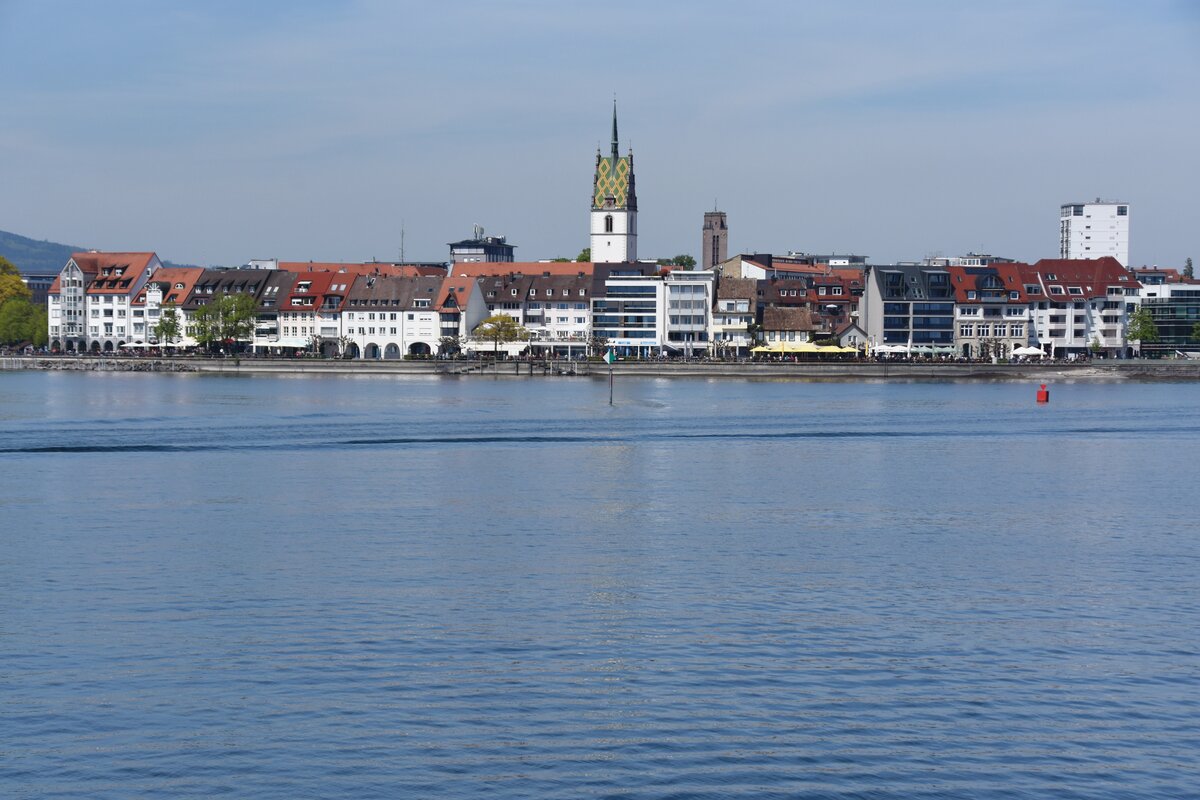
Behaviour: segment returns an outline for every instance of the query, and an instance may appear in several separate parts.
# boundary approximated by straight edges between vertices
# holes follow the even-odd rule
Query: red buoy
[[[1048,403],[1049,399],[1049,392],[1046,385],[1043,383],[1037,393],[1037,403],[1042,404]]]

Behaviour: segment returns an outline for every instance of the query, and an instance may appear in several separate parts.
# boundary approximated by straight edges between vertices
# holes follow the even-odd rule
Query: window
[[[1023,324],[1012,324],[1010,327],[1010,335],[1016,337],[1024,337],[1024,328]]]
[[[606,233],[613,233],[613,219],[612,215],[606,215],[604,223],[604,229]]]
[[[1055,285],[1049,286],[1050,294],[1055,295],[1060,295],[1064,294],[1063,287]]]
[[[1084,293],[1080,287],[1068,287],[1068,293],[1072,295],[1081,295]]]
[[[968,337],[973,336],[973,332],[974,328],[973,324],[968,323],[960,325],[959,334],[962,337]]]
[[[978,336],[982,337],[986,337],[990,335],[990,326],[987,324],[980,324],[978,327]]]
[[[1127,216],[1128,212],[1128,207],[1123,205],[1117,207],[1117,216]]]

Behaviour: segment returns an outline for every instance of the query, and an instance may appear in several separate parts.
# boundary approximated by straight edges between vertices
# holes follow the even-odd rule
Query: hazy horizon
[[[977,251],[1031,261],[1057,255],[1059,204],[1102,197],[1131,203],[1131,263],[1177,266],[1194,253],[1196,198],[1200,8],[1187,2],[1019,2],[993,6],[926,1],[905,4],[748,2],[732,17],[726,4],[609,2],[602,9],[557,3],[185,3],[166,6],[146,0],[101,3],[0,1],[0,148],[8,191],[0,193],[0,229],[34,238],[113,250],[153,250],[173,262],[233,265],[254,258],[361,261],[398,259],[403,226],[408,260],[446,260],[449,242],[469,237],[473,223],[509,238],[520,261],[574,256],[587,244],[588,202],[596,145],[607,147],[613,95],[619,98],[621,148],[634,150],[639,206],[640,256],[699,255],[701,216],[716,205],[730,217],[729,252],[853,252],[879,263]]]

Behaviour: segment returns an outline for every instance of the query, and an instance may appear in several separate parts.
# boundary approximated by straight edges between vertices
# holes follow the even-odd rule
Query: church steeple
[[[614,96],[612,130],[611,155],[615,162],[619,158],[618,149],[618,136],[617,113],[617,108],[616,99]]]
[[[619,154],[619,144],[616,99],[614,95],[610,155],[604,155],[597,149],[591,208],[591,250],[593,262],[613,262],[636,261],[637,257],[637,204],[634,180],[632,152],[623,157]]]

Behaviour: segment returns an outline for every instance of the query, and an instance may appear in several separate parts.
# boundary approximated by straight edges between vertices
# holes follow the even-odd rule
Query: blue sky
[[[170,260],[231,265],[253,258],[357,260],[398,258],[402,224],[409,259],[444,260],[448,242],[467,236],[475,222],[510,237],[521,259],[572,257],[587,243],[587,211],[595,147],[608,139],[612,97],[619,97],[622,146],[634,148],[639,200],[639,253],[646,258],[698,252],[701,215],[716,203],[729,214],[731,251],[857,252],[879,263],[975,250],[1030,260],[1056,256],[1058,205],[1100,196],[1131,202],[1131,261],[1172,266],[1199,255],[1200,2],[1146,2],[739,2],[213,2],[0,0],[0,230],[103,249],[152,249]]]

